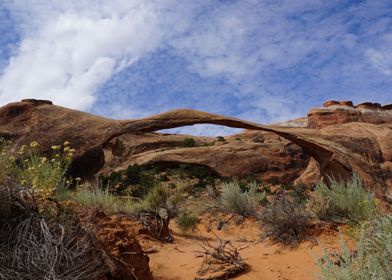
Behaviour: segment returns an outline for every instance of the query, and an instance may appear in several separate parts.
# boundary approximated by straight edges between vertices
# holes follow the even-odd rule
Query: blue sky
[[[275,0],[78,0],[0,0],[0,105],[26,98],[50,99],[56,104],[115,118],[137,118],[177,108],[190,108],[243,118],[262,123],[281,121],[305,115],[310,108],[319,106],[326,100],[330,99],[392,103],[392,1]],[[232,131],[218,127],[197,126],[180,131],[196,134],[224,134]]]

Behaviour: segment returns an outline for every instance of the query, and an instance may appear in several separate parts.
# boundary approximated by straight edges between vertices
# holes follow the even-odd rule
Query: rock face
[[[310,111],[308,115],[308,128],[321,128],[330,125],[347,123],[352,122],[361,122],[377,124],[387,124],[392,122],[392,105],[386,105],[382,106],[378,103],[372,103],[368,102],[359,104],[354,107],[351,101],[328,101],[323,104],[324,108],[317,108]]]
[[[351,177],[353,172],[357,173],[367,184],[375,189],[379,197],[386,198],[392,194],[392,132],[391,111],[379,109],[371,111],[372,115],[366,115],[362,109],[355,109],[348,106],[336,105],[321,109],[320,113],[312,110],[308,117],[309,127],[284,127],[273,125],[263,125],[242,120],[193,110],[176,110],[142,119],[121,121],[107,119],[45,103],[29,100],[16,103],[12,103],[0,108],[0,130],[1,136],[13,139],[16,146],[38,140],[41,144],[41,153],[49,152],[52,146],[69,140],[77,150],[72,168],[73,175],[82,176],[89,176],[104,168],[122,168],[131,163],[149,164],[155,162],[184,162],[205,165],[226,176],[242,176],[247,172],[266,178],[273,178],[279,181],[287,173],[291,180],[304,171],[310,156],[314,159],[306,171],[314,177],[315,169],[326,179],[332,177],[345,180]],[[213,146],[211,138],[195,137],[196,147],[184,147],[183,142],[185,136],[156,134],[159,130],[203,123],[220,125],[245,129],[254,131],[228,137],[225,142],[216,140]],[[344,111],[338,111],[342,106]]]
[[[101,279],[114,280],[118,279],[131,280],[136,280],[140,279],[151,280],[153,279],[149,266],[149,257],[144,252],[137,238],[141,235],[138,230],[142,227],[137,220],[133,220],[126,216],[122,216],[121,214],[115,214],[108,216],[96,209],[93,213],[90,213],[82,218],[82,222],[89,226],[94,225],[94,232],[97,240],[110,258],[106,260],[109,271],[108,275],[107,275]]]
[[[301,147],[275,134],[261,131],[247,131],[247,132],[227,137],[223,141],[219,141],[214,137],[204,137],[150,133],[130,133],[115,138],[104,148],[106,164],[100,172],[106,173],[114,169],[121,170],[132,164],[147,165],[155,164],[168,165],[175,163],[186,163],[206,166],[223,176],[240,178],[252,175],[271,183],[288,184],[298,177],[306,167],[310,158]],[[192,139],[196,142],[194,147],[188,147],[184,146],[185,139]],[[122,151],[121,155],[118,150]]]

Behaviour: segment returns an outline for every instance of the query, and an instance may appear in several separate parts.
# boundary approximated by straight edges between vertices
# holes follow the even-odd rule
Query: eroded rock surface
[[[365,102],[354,106],[351,101],[333,101],[328,101],[323,104],[324,108],[316,108],[311,110],[308,114],[308,128],[321,128],[330,125],[347,123],[352,122],[361,122],[377,124],[387,124],[392,122],[392,105],[382,105],[378,103]]]
[[[313,162],[313,168],[318,168],[321,176],[348,179],[355,172],[382,197],[388,197],[391,191],[392,179],[392,132],[391,111],[383,109],[371,110],[371,115],[366,115],[366,110],[344,106],[344,112],[340,112],[342,105],[326,107],[325,122],[315,110],[308,115],[308,123],[313,118],[315,125],[308,128],[298,127],[284,127],[273,125],[268,126],[228,117],[192,110],[176,110],[141,119],[120,121],[108,119],[42,102],[28,100],[22,102],[12,103],[0,108],[0,130],[1,136],[13,139],[16,146],[29,143],[35,140],[41,143],[41,153],[50,152],[50,146],[59,144],[67,140],[77,149],[72,169],[73,175],[82,176],[89,176],[104,168],[119,168],[133,162],[144,164],[160,161],[178,161],[206,165],[225,175],[232,176],[242,175],[243,169],[273,177],[278,168],[280,173],[288,172],[293,177],[305,170],[307,159],[303,152],[313,157],[317,163]],[[238,135],[227,137],[226,141],[212,145],[207,138],[197,138],[195,142],[208,144],[195,147],[178,147],[178,143],[185,136],[173,135],[169,136],[153,133],[159,130],[204,123],[261,131],[259,142],[252,140],[252,133],[247,132]],[[269,139],[273,142],[267,146]],[[270,162],[270,168],[265,165]],[[274,164],[275,159],[280,162]],[[275,147],[276,151],[270,148]]]

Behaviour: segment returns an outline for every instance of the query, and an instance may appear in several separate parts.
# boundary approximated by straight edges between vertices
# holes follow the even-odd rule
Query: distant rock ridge
[[[129,120],[113,120],[54,105],[47,101],[27,100],[20,102],[10,103],[0,108],[0,136],[12,139],[15,148],[36,141],[40,143],[40,153],[51,153],[51,146],[69,141],[77,151],[71,167],[71,172],[73,176],[88,177],[101,172],[126,168],[130,164],[136,163],[146,165],[157,163],[187,163],[206,166],[225,176],[244,176],[253,175],[271,182],[284,184],[295,180],[310,184],[314,183],[322,177],[326,180],[332,177],[344,180],[350,178],[354,172],[366,183],[373,188],[380,198],[392,199],[392,113],[386,105],[372,109],[351,107],[349,102],[312,110],[308,116],[308,127],[285,127],[274,125],[264,125],[239,119],[193,110],[175,110],[141,119]],[[155,133],[163,129],[185,126],[194,124],[213,124],[246,129],[247,131],[218,140],[213,137],[202,137]],[[193,147],[183,146],[186,137],[193,137],[197,146]]]
[[[392,104],[382,105],[378,103],[366,102],[354,105],[352,101],[339,101],[331,100],[324,103],[322,108],[316,108],[311,110],[307,115],[308,125],[309,128],[321,128],[329,125],[342,124],[352,122],[361,122],[377,124],[392,123]]]

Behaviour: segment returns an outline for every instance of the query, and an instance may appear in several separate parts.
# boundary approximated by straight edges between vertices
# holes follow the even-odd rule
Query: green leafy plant
[[[317,185],[312,198],[310,201],[310,209],[321,219],[342,222],[350,222],[355,224],[375,216],[378,212],[378,206],[373,194],[364,187],[359,177],[354,175],[352,179],[346,183],[333,180],[332,179],[329,187],[324,182]]]
[[[153,188],[158,182],[161,178],[155,178],[154,174],[156,170],[152,169],[150,170],[137,164],[128,165],[127,169],[118,172],[114,171],[107,175],[101,175],[100,180],[102,187],[107,188],[111,192],[117,195],[131,195],[135,197],[142,198],[147,194],[149,190]]]
[[[53,196],[57,188],[61,185],[67,184],[67,180],[66,175],[75,150],[69,146],[69,142],[65,142],[63,146],[52,146],[52,154],[48,157],[43,156],[38,153],[39,143],[34,140],[29,146],[25,145],[21,146],[17,152],[13,153],[10,148],[10,142],[0,139],[0,151],[1,155],[0,164],[0,181],[2,181],[9,177],[10,177],[21,185],[29,187],[31,191],[35,192],[40,196],[45,198]]]

